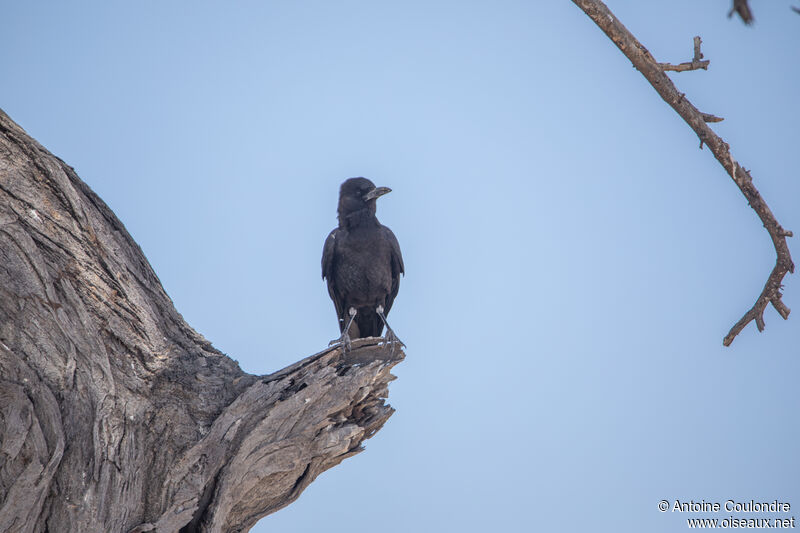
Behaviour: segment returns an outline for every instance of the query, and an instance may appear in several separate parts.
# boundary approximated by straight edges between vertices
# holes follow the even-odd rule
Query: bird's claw
[[[386,344],[393,344],[391,345],[397,344],[405,348],[405,344],[398,338],[392,329],[387,328],[387,332],[384,338]]]
[[[350,336],[345,331],[339,338],[331,340],[328,346],[331,347],[337,345],[341,345],[344,352],[349,352],[352,348],[352,342]]]
[[[405,344],[398,338],[394,332],[388,325],[384,318],[384,323],[387,329],[386,334],[384,337],[384,347],[390,347],[390,357],[393,357],[395,352],[396,346],[398,345],[403,348],[405,348]]]
[[[357,313],[355,308],[351,307],[348,312],[350,317],[346,325],[343,329],[342,333],[339,339],[334,339],[329,343],[329,347],[334,345],[338,343],[341,344],[345,353],[351,351],[352,345],[351,339],[349,335],[349,331]]]
[[[394,355],[395,345],[398,344],[403,347],[406,345],[397,337],[392,329],[387,322],[386,317],[384,313],[384,309],[382,305],[378,305],[376,308],[376,312],[381,319],[387,331],[384,337],[384,346],[391,346],[391,350],[390,353],[392,357]]]

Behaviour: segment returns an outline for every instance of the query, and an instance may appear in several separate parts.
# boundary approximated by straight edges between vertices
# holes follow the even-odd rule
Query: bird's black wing
[[[392,281],[391,290],[386,300],[385,313],[387,316],[399,291],[400,275],[404,273],[404,265],[398,241],[392,231],[387,226],[381,226],[383,238],[389,243],[391,252],[391,263]]]
[[[339,322],[340,329],[344,327],[341,321],[344,317],[343,310],[343,302],[341,297],[336,290],[334,280],[334,271],[336,267],[335,260],[336,237],[339,232],[338,228],[331,231],[326,240],[324,245],[321,263],[322,269],[322,278],[327,280],[328,293],[333,301]]]

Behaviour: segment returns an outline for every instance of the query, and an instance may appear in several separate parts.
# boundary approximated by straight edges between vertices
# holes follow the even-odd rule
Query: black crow
[[[340,341],[349,344],[351,338],[380,337],[385,323],[387,329],[387,339],[397,340],[386,319],[399,289],[400,275],[405,272],[398,241],[390,229],[380,224],[376,216],[376,199],[392,190],[386,187],[377,187],[368,179],[359,177],[348,179],[341,185],[338,206],[338,227],[331,232],[325,241],[322,258],[322,277],[327,280],[329,294],[334,303],[341,333]]]

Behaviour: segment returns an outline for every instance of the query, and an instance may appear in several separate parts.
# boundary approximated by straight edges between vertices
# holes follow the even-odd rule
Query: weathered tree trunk
[[[391,369],[404,355],[366,341],[358,341],[347,355],[333,347],[269,376],[250,376],[186,324],[173,305],[141,251],[109,208],[79,179],[74,170],[47,151],[0,111],[0,531],[41,532],[246,531],[261,517],[294,501],[318,474],[361,450],[361,442],[376,432],[394,411],[384,403]]]

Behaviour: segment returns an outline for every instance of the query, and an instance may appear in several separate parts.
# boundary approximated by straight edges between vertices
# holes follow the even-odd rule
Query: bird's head
[[[340,221],[347,216],[366,209],[370,215],[374,215],[376,211],[376,199],[392,190],[387,187],[376,187],[373,182],[368,179],[361,177],[349,178],[341,184],[338,208],[338,213]]]

